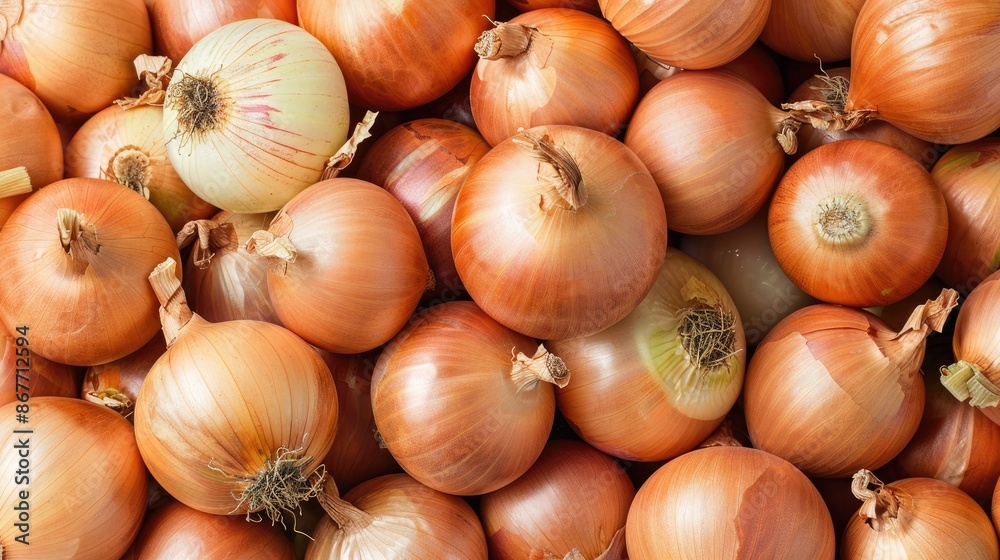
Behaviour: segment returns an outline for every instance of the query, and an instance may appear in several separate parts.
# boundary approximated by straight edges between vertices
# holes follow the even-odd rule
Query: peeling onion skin
[[[639,489],[630,509],[626,529],[628,553],[631,560],[688,560],[695,558],[779,558],[793,560],[833,560],[835,556],[835,536],[830,515],[821,496],[805,475],[788,462],[760,450],[730,446],[722,446],[696,450],[674,459],[656,471]]]

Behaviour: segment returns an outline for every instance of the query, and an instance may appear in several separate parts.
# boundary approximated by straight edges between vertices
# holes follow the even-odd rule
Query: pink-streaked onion
[[[297,24],[296,4],[295,0],[227,0],[223,2],[199,0],[163,0],[156,2],[150,10],[150,16],[154,37],[155,46],[158,53],[166,56],[175,62],[179,62],[195,43],[212,31],[226,24],[237,21],[258,18],[271,18],[285,21],[293,24]]]
[[[832,560],[835,556],[835,536],[830,515],[821,496],[805,475],[788,462],[760,450],[733,446],[716,446],[692,451],[669,462],[658,470],[640,487],[629,511],[626,532],[628,555],[631,560],[688,560],[696,558],[776,558],[802,560]]]
[[[851,55],[851,42],[856,20],[865,0],[771,0],[771,7],[760,38],[768,47],[785,56],[807,62],[812,62],[819,58],[824,64],[848,59]]]
[[[79,373],[77,368],[50,361],[36,353],[32,353],[30,328],[26,328],[15,335],[8,334],[0,325],[0,406],[17,401],[20,394],[25,394],[31,397],[49,396],[72,397],[79,395]]]
[[[451,222],[456,197],[470,170],[491,148],[476,131],[462,124],[442,119],[422,119],[402,124],[392,129],[371,147],[357,172],[357,178],[383,187],[401,202],[413,220],[420,235],[430,268],[435,278],[435,287],[424,294],[423,299],[454,300],[465,292],[455,267],[451,244]]]
[[[635,495],[634,486],[620,463],[584,443],[571,440],[551,440],[532,467],[514,482],[481,498],[479,510],[490,551],[490,557],[499,560],[520,560],[534,558],[578,558],[569,554],[574,551],[586,560],[595,560],[615,545],[618,556],[602,556],[608,560],[617,559],[625,549],[624,530],[629,508]]]

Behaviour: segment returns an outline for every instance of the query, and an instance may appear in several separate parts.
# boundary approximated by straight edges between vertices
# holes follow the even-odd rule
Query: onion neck
[[[335,523],[343,530],[360,530],[374,523],[374,517],[368,513],[341,499],[335,485],[330,479],[323,490],[318,496],[318,502],[329,517]]]
[[[156,266],[148,279],[161,306],[159,314],[167,348],[170,348],[175,341],[179,333],[188,323],[192,319],[193,315],[187,303],[185,293],[181,286],[181,282],[177,277],[177,263],[170,257]]]
[[[24,166],[11,169],[0,171],[0,199],[30,193],[32,189],[30,177]]]
[[[916,371],[920,368],[925,352],[925,340],[932,331],[941,332],[951,312],[958,305],[958,292],[952,289],[944,289],[936,299],[930,300],[914,309],[901,330],[885,342],[883,349],[885,353],[897,366],[908,372]]]
[[[495,22],[495,27],[482,33],[475,46],[475,50],[481,59],[490,60],[496,60],[502,58],[510,58],[520,56],[528,51],[533,40],[533,36],[541,33],[536,29],[515,23]]]
[[[521,130],[513,139],[514,143],[530,148],[532,157],[553,170],[552,174],[541,174],[541,167],[537,178],[542,182],[551,186],[554,196],[552,201],[548,201],[543,195],[542,203],[543,209],[549,208],[553,203],[570,211],[575,212],[587,204],[588,195],[579,166],[569,152],[564,148],[555,144],[547,134],[540,136],[528,131]]]
[[[533,357],[529,357],[523,353],[518,353],[512,357],[512,366],[511,377],[519,392],[530,390],[540,381],[551,383],[560,388],[564,387],[569,383],[570,372],[562,359],[548,352],[543,345],[539,345]]]
[[[287,237],[277,236],[270,231],[262,230],[252,234],[246,248],[249,253],[256,253],[265,259],[271,272],[279,276],[284,276],[287,272],[287,265],[296,262],[297,252],[295,247]]]
[[[96,227],[92,225],[86,227],[83,223],[85,218],[83,214],[68,208],[59,208],[57,212],[57,222],[61,245],[73,261],[80,263],[88,262],[86,256],[90,254],[97,254],[101,247],[98,241]]]
[[[321,180],[327,180],[338,177],[341,172],[351,163],[356,155],[358,148],[363,141],[371,137],[371,130],[379,113],[368,110],[362,119],[356,126],[352,135],[338,151],[334,155],[330,157],[321,175]]]
[[[236,252],[239,248],[238,237],[234,223],[220,223],[213,220],[196,220],[187,223],[176,236],[178,248],[183,249],[197,239],[197,241],[192,250],[192,258],[196,267],[200,269],[207,269],[215,255]]]
[[[867,524],[876,531],[881,531],[894,525],[898,517],[901,504],[899,498],[891,488],[887,487],[870,471],[864,469],[853,475],[852,486],[852,492],[854,496],[863,502],[858,515],[865,519]]]
[[[105,173],[108,178],[140,194],[149,201],[149,186],[152,181],[153,173],[149,156],[138,147],[133,145],[127,145],[116,151],[109,161]]]
[[[625,526],[616,531],[607,549],[594,560],[628,560],[627,550],[626,549]]]
[[[128,396],[113,388],[109,388],[101,391],[89,391],[85,396],[85,400],[97,404],[107,407],[123,415],[132,408],[133,402]]]
[[[960,361],[940,369],[942,383],[960,402],[969,399],[969,405],[979,408],[997,407],[1000,402],[1000,389],[984,375],[981,368],[975,363],[964,361]]]
[[[833,195],[820,201],[814,209],[812,219],[817,232],[822,240],[830,245],[848,247],[862,243],[867,237],[871,230],[872,220],[867,204],[862,200],[849,195]]]

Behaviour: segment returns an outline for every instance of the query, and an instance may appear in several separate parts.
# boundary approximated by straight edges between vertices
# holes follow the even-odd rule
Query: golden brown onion
[[[814,62],[817,58],[825,63],[835,62],[848,59],[851,55],[851,42],[856,20],[865,0],[771,0],[771,7],[760,37],[761,41],[775,51],[785,56],[807,62]]]
[[[159,54],[165,55],[175,62],[179,62],[195,43],[212,31],[228,23],[255,18],[270,18],[282,20],[293,24],[297,24],[296,4],[295,0],[227,0],[223,2],[209,2],[202,0],[161,0],[149,9],[156,48]]]
[[[16,167],[25,167],[34,188],[38,189],[63,178],[63,153],[62,144],[57,127],[45,105],[26,87],[6,75],[0,74],[0,173]],[[0,188],[0,199],[5,195]],[[0,218],[0,226],[6,221]]]
[[[72,397],[79,395],[79,377],[77,368],[50,361],[39,355],[31,352],[31,329],[26,325],[18,325],[24,330],[15,330],[16,335],[8,334],[0,325],[0,406],[16,401],[22,393],[32,397],[49,396]]]

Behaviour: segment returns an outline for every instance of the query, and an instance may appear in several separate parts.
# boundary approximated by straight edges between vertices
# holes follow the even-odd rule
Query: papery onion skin
[[[38,189],[63,178],[64,164],[61,138],[52,116],[38,97],[27,88],[12,78],[0,73],[0,171],[22,166],[26,167],[34,189]],[[5,222],[0,211],[0,227]]]
[[[459,193],[452,221],[452,248],[458,273],[474,301],[494,319],[518,332],[545,340],[581,337],[603,330],[624,317],[641,301],[654,282],[664,259],[667,221],[658,192],[644,165],[626,146],[602,133],[572,126],[556,125],[528,130],[494,147],[473,169]],[[574,192],[585,192],[588,200],[572,211],[573,202],[562,202],[557,183],[545,177],[553,175],[552,163],[579,170],[582,178]],[[540,166],[540,147],[551,145],[567,154]]]
[[[651,291],[629,316],[605,330],[587,337],[547,342],[551,351],[562,358],[574,376],[569,386],[557,390],[557,400],[560,412],[583,439],[601,451],[624,459],[647,462],[668,459],[692,450],[716,428],[733,406],[741,390],[746,362],[746,344],[738,310],[720,281],[706,267],[676,249],[668,248],[664,264]],[[710,342],[714,329],[726,330],[727,338]],[[680,331],[690,329],[688,343]],[[705,356],[699,362],[698,352]]]
[[[357,353],[373,349],[387,342],[404,326],[426,290],[433,285],[419,233],[402,204],[385,190],[365,181],[347,178],[335,178],[315,184],[298,195],[280,210],[268,230],[270,235],[288,240],[297,252],[296,262],[288,263],[284,273],[268,270],[268,288],[272,304],[282,324],[312,344],[336,353]],[[260,252],[260,243],[249,252]]]
[[[710,236],[700,236],[688,235],[681,238],[679,248],[706,266],[722,282],[740,313],[747,344],[756,346],[776,324],[789,314],[803,307],[820,302],[801,290],[787,277],[774,257],[767,231],[767,209],[765,208],[745,224],[729,232]],[[906,310],[907,314],[912,310],[912,306]]]
[[[6,474],[0,487],[0,551],[4,558],[34,560],[69,558],[84,560],[105,560],[122,556],[139,531],[146,505],[147,474],[137,448],[130,424],[118,414],[94,404],[66,397],[32,397],[29,404],[28,424],[16,423],[16,407],[25,403],[13,403],[0,407],[0,441],[6,452],[0,455],[0,466]],[[15,524],[25,522],[18,514],[28,511],[27,528],[22,532]],[[14,541],[21,534],[28,544]],[[31,429],[30,435],[15,432]]]
[[[539,346],[534,340],[500,325],[470,301],[439,304],[418,315],[415,321],[392,340],[377,362],[371,386],[374,417],[384,443],[402,467],[419,482],[437,490],[456,495],[475,495],[491,492],[514,481],[531,467],[543,450],[554,420],[555,398],[553,387],[541,380],[522,387],[511,378],[516,354],[534,356]]]
[[[830,63],[848,59],[851,55],[851,43],[856,20],[865,0],[772,0],[767,20],[760,35],[761,41],[776,52],[788,57],[807,62],[813,62],[818,59],[824,63]]]
[[[735,59],[752,45],[764,27],[770,6],[770,0],[684,0],[672,2],[650,2],[638,0],[598,0],[602,13],[623,36],[651,57],[666,65],[688,69],[707,69],[721,66]]]
[[[948,215],[944,197],[929,174],[919,163],[895,148],[869,140],[850,139],[820,146],[792,165],[780,182],[770,205],[768,229],[774,254],[785,273],[799,288],[822,301],[857,307],[869,307],[894,303],[913,293],[930,278],[944,253],[948,232]]]
[[[732,230],[748,221],[763,207],[774,188],[784,168],[784,151],[776,138],[786,127],[787,115],[770,104],[757,89],[742,79],[724,71],[683,72],[658,83],[639,103],[623,141],[639,156],[656,181],[664,201],[669,227],[678,232],[702,235],[716,234]]]
[[[97,112],[129,92],[135,84],[134,59],[141,54],[152,54],[152,37],[148,13],[142,0],[106,0],[97,5],[87,0],[14,0],[0,5],[0,20],[5,23],[0,29],[0,72],[16,79],[33,91],[46,105],[56,121],[77,121]]]
[[[396,126],[373,145],[357,170],[357,178],[382,186],[402,203],[413,220],[420,235],[428,262],[435,279],[435,288],[425,293],[423,299],[449,301],[459,298],[465,291],[454,265],[451,244],[451,221],[456,197],[470,170],[491,148],[476,131],[464,125],[441,119],[420,119]]]
[[[472,48],[478,37],[487,27],[495,12],[495,0],[402,0],[394,2],[375,0],[299,0],[297,4],[301,26],[320,39],[334,55],[344,72],[349,97],[353,103],[373,110],[398,111],[417,107],[440,97],[461,81],[475,64],[475,54]]]
[[[802,473],[788,462],[762,451],[743,447],[722,446],[696,450],[675,459],[659,469],[639,490],[629,512],[626,533],[629,557],[633,560],[659,560],[705,558],[775,558],[813,560],[832,560],[835,556],[835,536],[830,515],[819,493]]]
[[[957,293],[946,289],[939,298],[915,309],[903,330],[896,332],[870,312],[821,303],[801,309],[782,320],[761,342],[749,364],[743,394],[747,423],[754,446],[789,460],[809,476],[843,478],[868,465],[879,469],[904,449],[919,427],[925,401],[925,391],[920,369],[925,349],[924,340],[932,330],[940,331],[957,299]]]
[[[124,111],[117,106],[107,107],[86,121],[70,141],[66,154],[66,177],[86,177],[108,179],[141,193],[143,188],[148,190],[148,199],[164,216],[175,234],[189,221],[208,218],[217,211],[213,206],[196,196],[179,177],[170,163],[162,132],[162,107],[146,105]]]
[[[242,560],[265,558],[272,560],[294,560],[295,556],[290,542],[279,527],[265,523],[255,523],[238,516],[227,516],[207,514],[188,507],[178,502],[173,502],[151,511],[130,551],[136,560],[169,560],[183,558]]]
[[[79,398],[110,407],[132,421],[132,415],[142,382],[156,361],[167,350],[163,336],[155,336],[146,345],[129,355],[109,363],[89,367],[85,373],[81,389],[78,393]]]
[[[574,125],[617,136],[624,127],[636,106],[639,88],[637,68],[628,43],[603,19],[577,10],[552,8],[529,11],[484,33],[476,47],[480,57],[472,77],[470,94],[471,108],[478,130],[492,146],[515,135],[520,128],[531,128],[546,125]],[[521,33],[511,28],[519,29],[532,37],[522,48],[507,47],[505,33]],[[491,45],[500,45],[498,54],[489,54]]]
[[[949,215],[948,243],[935,275],[964,294],[970,292],[982,281],[1000,268],[1000,224],[996,218],[1000,213],[1000,137],[990,137],[974,143],[953,147],[940,158],[931,173],[944,195]]]
[[[223,25],[237,21],[258,18],[273,18],[297,25],[296,0],[227,0],[223,2],[206,2],[202,0],[162,0],[149,9],[156,49],[158,53],[166,56],[175,62],[179,62],[195,43],[209,33]]]
[[[339,527],[328,516],[321,520],[314,534],[315,539],[307,551],[306,560],[332,560],[351,557],[360,557],[372,560],[391,560],[403,558],[444,558],[458,560],[487,560],[486,542],[480,522],[471,507],[460,498],[432,490],[405,474],[394,474],[376,478],[363,483],[346,494],[343,499],[362,512],[372,522],[366,526],[354,525]]]
[[[156,298],[145,278],[159,262],[168,257],[179,259],[179,253],[168,224],[159,212],[140,195],[107,180],[76,178],[56,182],[35,193],[19,207],[0,231],[0,319],[10,333],[20,324],[30,326],[32,352],[61,363],[86,366],[109,362],[138,350],[156,334],[158,327]],[[84,215],[82,222],[85,231],[95,230],[100,249],[96,254],[82,247],[82,242],[74,242],[69,253],[61,246],[57,215],[59,208],[68,208]]]
[[[938,151],[932,143],[915,137],[885,121],[875,121],[850,131],[830,129],[823,130],[812,126],[805,126],[798,132],[799,150],[789,158],[793,163],[805,154],[822,145],[845,139],[867,139],[883,143],[899,149],[917,161],[926,169],[930,171],[939,157]],[[824,94],[816,89],[825,87],[824,82],[819,75],[814,75],[796,88],[788,98],[789,102],[812,100],[824,101]],[[827,76],[834,79],[841,78],[850,79],[850,66],[824,70]]]
[[[940,0],[930,4],[920,0],[866,0],[859,14],[852,40],[852,79],[845,106],[846,111],[875,111],[878,117],[919,138],[941,144],[962,144],[980,139],[1000,127],[1000,107],[994,102],[1000,95],[1000,59],[993,55],[1000,46],[1000,4],[992,0]],[[963,72],[953,72],[952,68],[964,68]]]
[[[499,560],[529,559],[533,550],[544,550],[561,559],[574,548],[586,559],[596,559],[608,548],[616,530],[625,526],[629,507],[635,495],[634,486],[620,463],[584,443],[571,440],[551,440],[532,468],[514,482],[481,498],[479,510],[492,558]]]
[[[77,368],[50,361],[37,354],[31,354],[31,336],[23,336],[19,333],[15,336],[6,333],[4,328],[0,325],[0,406],[17,401],[20,394],[26,394],[32,397],[50,396],[73,397],[79,394],[79,376]],[[30,326],[26,332],[30,335]]]
[[[899,501],[897,518],[890,519],[880,504],[877,510],[881,523],[871,525],[864,514],[865,506],[849,521],[841,540],[841,557],[845,560],[858,560],[874,558],[885,558],[889,560],[903,560],[913,558],[954,558],[991,560],[1000,556],[997,537],[989,518],[980,506],[968,495],[947,483],[932,478],[910,478],[886,484],[885,490],[890,490]]]
[[[378,353],[373,351],[361,354],[343,355],[317,349],[330,370],[337,390],[338,406],[338,429],[333,443],[323,462],[328,476],[336,482],[339,491],[348,492],[360,483],[380,476],[401,472],[401,468],[388,450],[380,446],[372,411],[371,382]]]
[[[251,19],[225,25],[200,40],[178,64],[166,93],[163,117],[163,133],[170,161],[182,180],[199,197],[220,209],[240,213],[261,213],[277,210],[296,194],[319,180],[328,159],[346,142],[349,117],[346,88],[337,62],[317,39],[291,23],[270,19]],[[207,104],[198,100],[196,84],[210,92]]]
[[[282,325],[273,307],[267,287],[267,263],[265,259],[246,250],[245,245],[254,232],[268,227],[276,212],[261,214],[237,214],[223,210],[212,217],[212,221],[221,224],[232,224],[235,229],[236,247],[219,248],[214,250],[214,255],[206,268],[200,268],[194,263],[196,251],[192,251],[184,270],[184,288],[193,310],[210,322],[218,322],[243,319],[263,321]]]
[[[952,341],[953,354],[958,361],[955,366],[966,366],[979,373],[971,374],[968,388],[974,388],[974,385],[982,385],[983,391],[970,401],[995,423],[1000,424],[1000,406],[993,404],[1000,394],[1000,351],[1000,272],[995,272],[975,288],[966,299],[958,315]],[[953,385],[946,378],[942,378],[943,383],[955,394]],[[969,398],[969,393],[958,398],[963,401]],[[982,397],[987,402],[975,402]],[[941,374],[950,375],[943,368]]]

